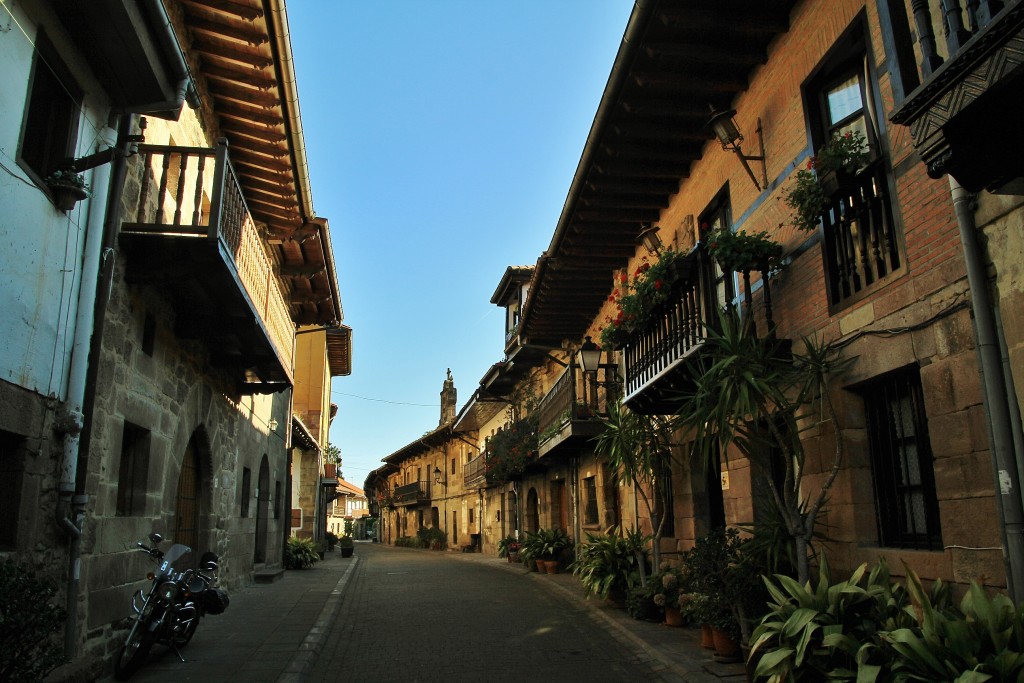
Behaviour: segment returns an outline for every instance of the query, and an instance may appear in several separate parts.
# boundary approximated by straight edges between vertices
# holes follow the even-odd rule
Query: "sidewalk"
[[[271,584],[255,584],[231,594],[231,605],[224,614],[204,618],[192,643],[182,651],[187,662],[182,663],[173,652],[159,646],[132,680],[141,683],[210,683],[242,680],[255,683],[301,683],[319,656],[340,607],[349,580],[359,568],[359,548],[369,544],[357,543],[354,557],[342,559],[336,551],[308,570],[285,572],[283,579]],[[567,572],[554,575],[527,572],[522,565],[486,554],[446,552],[449,561],[473,562],[497,570],[518,573],[524,581],[535,581],[566,599],[583,603],[592,617],[616,639],[642,656],[666,679],[694,683],[740,683],[746,680],[743,664],[719,664],[699,644],[699,631],[691,628],[677,628],[631,619],[626,613],[595,598],[587,600],[577,579]]]
[[[633,619],[624,610],[613,607],[596,597],[586,598],[584,590],[577,578],[570,573],[542,574],[526,570],[523,565],[488,555],[472,553],[462,553],[452,555],[460,560],[476,562],[522,575],[524,580],[536,581],[561,594],[567,599],[583,602],[593,617],[604,625],[609,632],[625,645],[635,647],[660,666],[665,677],[669,679],[675,677],[688,683],[742,683],[746,681],[745,667],[742,663],[725,664],[714,661],[711,652],[700,647],[700,631],[694,628],[678,628]]]

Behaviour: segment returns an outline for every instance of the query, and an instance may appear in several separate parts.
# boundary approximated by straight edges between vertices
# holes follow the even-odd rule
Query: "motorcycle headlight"
[[[161,584],[158,589],[158,594],[165,602],[172,602],[176,599],[178,592],[178,587],[176,583],[172,581],[168,581]]]

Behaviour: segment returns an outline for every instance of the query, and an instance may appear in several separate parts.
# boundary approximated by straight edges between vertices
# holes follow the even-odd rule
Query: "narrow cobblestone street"
[[[534,676],[555,680],[621,681],[658,679],[655,673],[595,622],[583,606],[571,602],[541,585],[513,573],[482,567],[478,563],[454,561],[442,554],[375,546],[360,546],[361,563],[349,585],[338,616],[308,680],[319,681],[351,680],[388,681],[487,680],[512,681]]]
[[[510,681],[533,675],[575,681],[670,681],[737,683],[745,679],[742,664],[714,664],[709,653],[700,649],[697,630],[636,621],[596,600],[584,600],[577,580],[569,574],[548,575],[528,574],[520,564],[508,564],[490,555],[429,552],[360,542],[352,559],[342,559],[336,551],[307,571],[287,571],[281,580],[271,584],[255,584],[234,593],[227,613],[204,618],[193,641],[183,651],[184,663],[164,646],[157,646],[133,680],[138,683],[296,683],[307,681]]]

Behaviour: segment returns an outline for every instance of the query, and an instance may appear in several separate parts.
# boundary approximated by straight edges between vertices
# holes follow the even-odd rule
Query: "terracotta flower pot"
[[[705,649],[715,650],[713,631],[712,625],[704,624],[701,627],[701,647]]]
[[[559,562],[554,560],[545,560],[545,568],[547,574],[557,574],[559,570]]]
[[[535,568],[534,566],[534,571],[537,571],[539,573],[546,573],[546,560],[536,559],[534,561]]]
[[[668,626],[675,627],[681,627],[684,621],[680,610],[674,607],[666,606],[665,611],[664,623]]]
[[[721,661],[740,661],[739,655],[740,651],[739,642],[731,637],[726,631],[718,628],[713,628],[713,640],[716,660]]]

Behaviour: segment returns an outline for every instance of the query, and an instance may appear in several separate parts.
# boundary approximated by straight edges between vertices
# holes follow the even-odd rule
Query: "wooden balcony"
[[[563,373],[540,402],[536,409],[538,416],[538,431],[540,435],[538,454],[540,459],[558,449],[583,446],[601,431],[603,427],[598,417],[607,416],[608,404],[614,404],[621,393],[621,385],[616,376],[617,366],[613,364],[603,365],[597,375],[584,373],[577,365],[571,364]]]
[[[902,262],[900,240],[896,232],[886,191],[887,185],[881,161],[876,161],[855,177],[850,185],[840,188],[833,196],[823,217],[824,231],[824,245],[829,302],[832,307],[856,300],[861,293],[900,270]]]
[[[672,297],[652,318],[646,327],[630,339],[623,347],[625,404],[633,411],[645,414],[668,414],[674,412],[674,396],[693,383],[686,365],[698,354],[707,336],[709,325],[717,325],[717,306],[714,299],[713,264],[704,247],[698,244],[687,257],[683,267],[684,278],[673,284]]]
[[[486,486],[486,454],[482,453],[475,458],[467,463],[463,467],[463,484],[464,488],[470,488]]]
[[[249,210],[228,155],[227,143],[222,141],[215,149],[143,145],[129,172],[128,188],[135,188],[137,195],[125,192],[131,207],[121,228],[121,244],[127,256],[127,281],[152,286],[168,299],[175,312],[175,332],[182,337],[201,339],[209,349],[214,365],[234,374],[244,393],[265,393],[284,389],[292,384],[294,326],[265,244]]]
[[[1024,128],[1013,123],[1024,105],[1024,0],[917,0],[909,4],[901,0],[885,0],[878,5],[891,30],[884,34],[886,52],[895,56],[890,70],[894,76],[898,107],[890,118],[896,123],[909,126],[913,142],[931,177],[937,178],[948,172],[968,190],[1024,194],[1024,159],[1019,152],[1024,146]],[[901,92],[908,93],[899,105]]]
[[[430,482],[426,480],[395,487],[393,493],[394,505],[399,506],[411,506],[425,504],[429,504],[431,499],[430,490]]]

